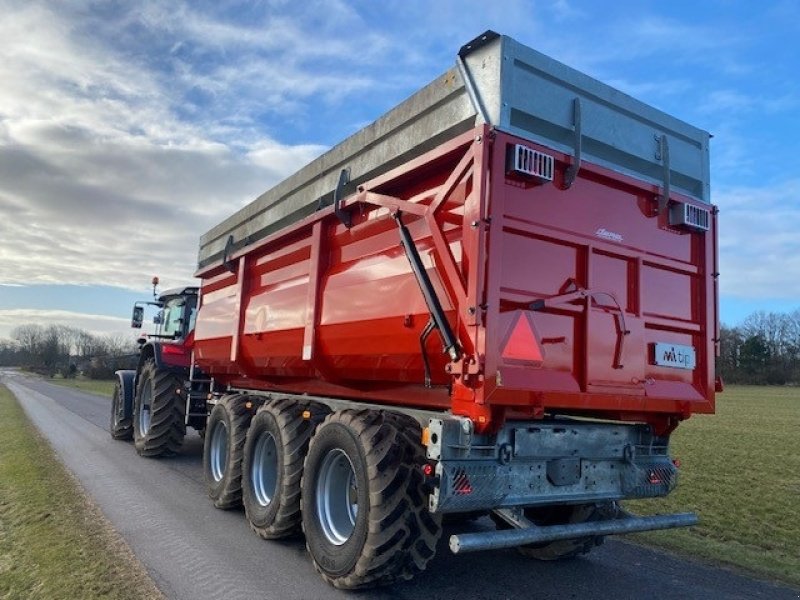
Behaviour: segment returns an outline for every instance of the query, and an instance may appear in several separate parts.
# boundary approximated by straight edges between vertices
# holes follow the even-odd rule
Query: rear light
[[[648,470],[648,482],[654,485],[658,485],[663,483],[663,479],[659,473],[655,470]]]
[[[434,469],[432,465],[430,464],[427,464],[423,465],[422,470],[423,474],[427,477],[429,477],[433,475]]]
[[[430,443],[430,428],[428,427],[424,427],[423,429],[422,427],[421,438],[421,442],[423,446],[428,446]]]
[[[672,461],[674,466],[679,469],[681,467],[681,463],[680,459],[677,458]]]

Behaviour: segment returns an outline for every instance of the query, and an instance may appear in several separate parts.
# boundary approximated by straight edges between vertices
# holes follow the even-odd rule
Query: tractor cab
[[[153,333],[142,333],[137,340],[140,348],[140,367],[148,359],[154,360],[158,366],[175,369],[181,375],[188,375],[189,369],[199,291],[197,286],[186,286],[173,288],[157,293],[158,278],[154,277],[152,282],[153,286],[153,300],[135,302],[131,323],[132,328],[141,329],[144,321],[145,307],[150,306],[157,310],[153,318],[155,329]]]
[[[153,278],[154,301],[137,301],[134,306],[131,323],[131,327],[139,329],[143,326],[145,306],[155,306],[158,310],[153,319],[156,328],[154,333],[140,337],[140,345],[149,338],[180,341],[186,340],[194,330],[198,299],[198,288],[194,286],[188,286],[172,288],[156,294],[156,287],[158,283],[158,278]]]

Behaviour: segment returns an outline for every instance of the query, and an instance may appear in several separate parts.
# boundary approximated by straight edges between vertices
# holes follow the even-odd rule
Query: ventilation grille
[[[554,158],[548,155],[528,147],[521,144],[508,145],[507,158],[507,174],[533,181],[538,183],[542,183],[553,180],[554,166]]]
[[[694,231],[708,231],[710,226],[710,211],[706,209],[689,204],[683,203],[675,203],[670,206],[669,219],[670,225],[680,227]]]

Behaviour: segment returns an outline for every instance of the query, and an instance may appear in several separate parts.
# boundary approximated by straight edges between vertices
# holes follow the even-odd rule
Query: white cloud
[[[770,187],[742,187],[723,189],[717,192],[716,198],[721,210],[719,217],[720,237],[720,284],[722,294],[745,298],[800,299],[800,238],[795,229],[800,220],[800,178]]]
[[[243,86],[243,78],[263,82],[265,59],[239,67],[225,66],[205,75],[187,74],[177,86],[161,71],[131,56],[109,42],[116,29],[123,43],[127,26],[159,27],[162,38],[170,27],[180,27],[179,43],[223,45],[235,38],[247,46],[258,33],[256,29],[212,24],[178,5],[174,13],[154,4],[146,5],[142,15],[131,12],[111,22],[99,21],[96,36],[84,36],[87,24],[67,9],[57,11],[36,3],[5,6],[0,33],[0,146],[0,280],[6,284],[41,283],[101,284],[131,287],[157,273],[167,280],[186,281],[194,271],[198,236],[216,223],[322,152],[325,147],[313,144],[285,145],[258,133],[250,126],[256,98],[234,103],[237,92],[255,97],[264,86]],[[204,78],[215,83],[225,100],[217,111],[227,108],[245,124],[220,124],[212,118],[183,118],[177,107],[187,88],[200,85]],[[267,81],[278,82],[272,100],[280,105],[280,95],[308,95],[333,82],[334,74],[315,79],[283,63],[280,74],[267,72]],[[297,31],[287,29],[275,45],[287,42],[286,36],[301,37]],[[210,40],[201,39],[207,29]]]

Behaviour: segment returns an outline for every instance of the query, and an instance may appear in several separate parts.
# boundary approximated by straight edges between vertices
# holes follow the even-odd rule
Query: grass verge
[[[757,574],[800,586],[800,458],[797,445],[800,428],[800,388],[730,386],[718,399],[716,416],[696,416],[679,426],[672,438],[672,455],[682,460],[678,489],[668,498],[625,503],[633,511],[644,514],[685,511],[696,511],[701,523],[695,528],[636,534],[631,539],[686,554],[741,567]]]
[[[113,392],[115,381],[111,380],[72,379],[55,378],[45,379],[50,383],[61,385],[61,386],[73,388],[99,395],[106,396],[110,398]]]
[[[84,599],[109,598],[120,599],[163,598],[127,546],[112,529],[100,512],[85,496],[77,483],[61,464],[48,444],[28,421],[13,395],[0,384],[0,518],[0,599]]]

